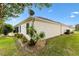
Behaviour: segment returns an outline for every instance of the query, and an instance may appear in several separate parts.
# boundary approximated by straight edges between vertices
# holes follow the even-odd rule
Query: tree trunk
[[[36,18],[32,19],[32,26],[34,29],[34,25],[35,19]]]

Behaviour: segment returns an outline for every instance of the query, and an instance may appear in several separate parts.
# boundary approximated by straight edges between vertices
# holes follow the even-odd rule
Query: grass
[[[79,33],[77,31],[77,33],[69,35],[64,35],[60,36],[47,40],[47,45],[40,51],[35,55],[48,56],[79,56]]]
[[[11,56],[18,55],[16,56],[23,55],[32,55],[45,56],[79,56],[79,32],[76,32],[76,33],[69,35],[64,35],[55,37],[47,40],[47,45],[41,50],[35,53],[24,53],[20,51],[18,51],[15,41],[15,38],[13,37],[0,37],[0,55],[9,56],[7,55]]]
[[[13,37],[0,37],[0,55],[16,55],[17,49],[16,45],[15,44],[15,38]]]
[[[30,55],[30,53],[24,52],[21,50],[17,48],[19,47],[15,44],[18,44],[16,42],[16,38],[14,37],[9,37],[3,36],[5,37],[0,37],[0,56],[21,56]]]

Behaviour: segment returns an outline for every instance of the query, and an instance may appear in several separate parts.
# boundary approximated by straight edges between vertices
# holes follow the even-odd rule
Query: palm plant
[[[37,42],[38,40],[45,37],[45,33],[43,32],[38,33],[35,29],[34,27],[30,26],[26,29],[28,30],[28,34],[30,37],[31,38],[30,41],[29,45],[32,46],[34,46]]]
[[[30,27],[28,28],[27,29],[29,33],[27,34],[29,34],[31,38],[30,43],[30,45],[33,45],[31,46],[35,45],[38,40],[45,37],[45,36],[44,32],[38,33],[37,32],[34,27],[35,18],[30,19],[32,20],[32,23]],[[42,7],[50,7],[50,4],[35,4],[35,6],[40,7],[38,8],[42,9]],[[28,7],[29,13],[29,14],[31,17],[34,16],[35,12],[30,8],[32,7]]]

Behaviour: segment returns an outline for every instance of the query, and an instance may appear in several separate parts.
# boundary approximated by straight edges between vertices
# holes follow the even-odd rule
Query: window
[[[26,34],[30,33],[29,32],[28,27],[29,29],[29,23],[27,23],[26,26]]]

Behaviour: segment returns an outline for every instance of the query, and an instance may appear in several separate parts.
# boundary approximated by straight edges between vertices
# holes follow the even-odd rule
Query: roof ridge
[[[32,17],[35,18],[39,18],[49,21],[61,24],[66,26],[73,27],[68,25],[67,25],[60,22],[55,21],[44,17],[38,16],[30,16],[28,17],[24,20],[21,22],[19,23],[21,23],[27,20]],[[18,25],[18,24],[17,23],[17,25]]]
[[[71,25],[64,24],[60,22],[49,19],[44,17],[38,16],[35,17],[40,18],[41,18],[45,20],[47,20],[53,22],[59,23],[66,26],[70,26]]]

